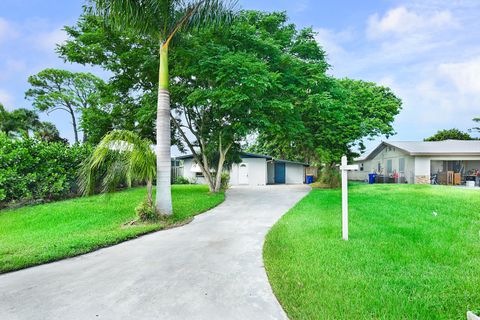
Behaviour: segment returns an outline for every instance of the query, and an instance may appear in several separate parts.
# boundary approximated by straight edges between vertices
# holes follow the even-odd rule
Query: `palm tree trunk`
[[[149,207],[151,207],[153,204],[153,195],[152,188],[153,190],[152,180],[148,179],[147,182],[147,202]]]
[[[156,208],[159,213],[163,215],[171,215],[173,212],[172,208],[171,187],[171,151],[170,108],[170,97],[168,89],[169,85],[168,58],[168,44],[161,44],[160,51],[159,85],[157,107],[156,131],[157,145],[157,173],[156,196]]]

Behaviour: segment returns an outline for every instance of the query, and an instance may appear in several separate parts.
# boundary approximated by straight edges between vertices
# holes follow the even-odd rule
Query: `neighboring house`
[[[362,157],[354,160],[360,167],[359,171],[349,173],[349,179],[354,180],[368,180],[368,173],[376,173],[385,181],[404,183],[429,184],[433,180],[440,184],[463,184],[467,181],[476,181],[476,185],[479,185],[480,173],[480,140],[447,140],[446,141],[418,142],[393,142],[389,141],[383,142],[371,152]]]
[[[271,156],[248,153],[241,153],[241,162],[237,164],[233,164],[231,168],[228,172],[230,175],[229,185],[241,185],[260,186],[270,184],[303,184],[305,181],[305,169],[309,164],[291,161],[275,159]],[[179,165],[181,170],[175,169],[173,170],[193,183],[205,184],[206,182],[200,168],[191,154],[185,156],[176,157],[174,161],[177,160],[183,161],[183,165]]]

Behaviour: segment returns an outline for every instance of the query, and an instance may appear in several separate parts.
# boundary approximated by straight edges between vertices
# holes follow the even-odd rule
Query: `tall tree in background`
[[[471,137],[468,133],[460,131],[459,129],[453,128],[454,129],[450,129],[440,130],[432,136],[425,139],[423,140],[426,141],[442,141],[451,139],[452,140],[471,140],[475,139]]]
[[[33,104],[37,109],[48,113],[59,110],[69,113],[72,123],[74,133],[75,143],[79,142],[77,113],[100,104],[100,93],[105,84],[101,79],[89,73],[76,73],[65,70],[53,69],[45,69],[36,75],[30,76],[28,80],[32,88],[26,91],[26,97],[33,100]]]
[[[476,127],[474,127],[469,130],[473,131],[472,130],[477,132],[480,133],[480,127],[478,126]],[[478,117],[472,119],[476,124],[480,124],[480,118]]]
[[[23,108],[14,109],[14,110],[10,112],[5,109],[1,103],[0,106],[0,131],[5,133],[8,136],[13,137],[30,138],[30,132],[34,132],[40,127],[42,123],[39,119],[38,114],[34,110],[30,110]]]
[[[60,134],[58,130],[54,124],[50,122],[41,122],[37,127],[34,132],[34,136],[38,139],[47,142],[59,142],[68,143],[68,140],[60,137]]]
[[[215,0],[200,0],[196,1],[174,0],[170,1],[164,0],[149,0],[145,1],[127,0],[92,0],[95,4],[96,13],[104,17],[106,22],[120,28],[130,28],[138,32],[140,36],[149,37],[158,41],[160,62],[157,104],[156,136],[157,150],[157,181],[156,204],[157,210],[162,214],[169,215],[173,213],[170,187],[171,164],[170,143],[171,145],[170,111],[169,79],[168,56],[169,46],[174,36],[179,32],[208,25],[224,23],[232,17],[231,7],[227,6],[227,1]]]

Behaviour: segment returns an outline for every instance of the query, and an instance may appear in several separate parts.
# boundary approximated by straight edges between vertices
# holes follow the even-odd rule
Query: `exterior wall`
[[[207,184],[206,178],[202,177],[198,177],[196,176],[196,172],[192,172],[192,167],[194,163],[194,159],[185,159],[183,163],[184,163],[184,165],[183,176],[188,179],[191,183],[202,184]]]
[[[250,186],[262,186],[268,183],[274,184],[274,163],[270,161],[269,163],[265,158],[242,158],[242,162],[248,165],[248,178]],[[286,184],[303,184],[305,181],[305,170],[303,165],[292,163],[285,163]],[[193,183],[194,181],[198,184],[206,184],[205,178],[196,176],[196,173],[191,170],[194,163],[194,159],[184,159],[184,165],[183,176]],[[233,164],[230,170],[229,169],[230,178],[229,185],[239,185],[239,164]]]
[[[300,164],[288,163],[286,163],[286,184],[300,184],[304,183],[305,179],[305,173],[304,166]]]
[[[251,186],[266,185],[267,181],[267,164],[266,159],[262,158],[242,158],[242,163],[246,163],[248,167],[248,175],[249,185]],[[239,164],[233,164],[230,173],[230,185],[238,185],[239,181]]]
[[[430,174],[430,166],[431,158],[429,157],[422,157],[419,156],[415,157],[415,184],[429,184],[431,175]]]
[[[387,175],[387,164],[388,160],[392,160],[392,174],[394,170],[399,173],[400,177],[404,177],[408,183],[414,183],[415,165],[414,158],[403,151],[396,148],[385,148],[371,160],[359,161],[353,162],[361,167],[363,164],[363,171],[352,171],[348,173],[349,179],[351,180],[364,181],[368,181],[368,174],[375,173],[383,175]],[[404,159],[405,163],[404,172],[399,171],[400,158]],[[380,170],[378,169],[380,164]]]
[[[184,165],[183,176],[189,180],[189,181],[193,181],[194,180],[196,176],[195,172],[192,172],[191,170],[193,163],[193,159],[185,159],[184,161]]]
[[[270,161],[267,161],[267,183],[270,184],[274,184],[275,182],[275,173],[274,162]]]

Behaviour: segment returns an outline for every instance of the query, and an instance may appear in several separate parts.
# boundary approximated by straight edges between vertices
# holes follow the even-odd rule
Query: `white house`
[[[230,177],[229,185],[241,185],[260,186],[270,184],[303,184],[305,181],[305,168],[309,165],[304,163],[277,159],[270,156],[247,153],[241,153],[241,163],[233,164],[229,171]],[[207,183],[206,182],[199,167],[196,163],[192,155],[187,155],[175,158],[175,162],[179,164],[182,170],[179,170],[179,174],[191,181],[201,184]]]
[[[407,183],[426,184],[434,182],[440,184],[464,184],[468,181],[473,181],[479,186],[480,174],[480,140],[445,140],[447,141],[424,142],[397,142],[387,141],[383,142],[371,152],[360,158],[354,160],[360,167],[360,171],[348,173],[351,180],[368,180],[368,173],[376,173],[381,181],[388,182]]]

